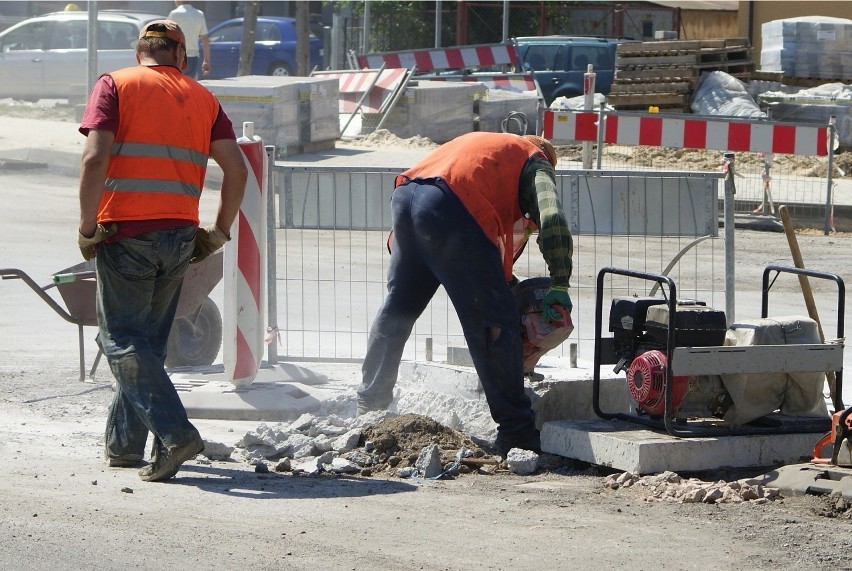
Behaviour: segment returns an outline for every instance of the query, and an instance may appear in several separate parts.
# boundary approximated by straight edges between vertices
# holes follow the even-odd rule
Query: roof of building
[[[661,1],[651,1],[651,3],[671,8],[680,8],[686,10],[732,11],[738,11],[740,2],[737,0],[690,0],[670,1],[665,0]]]

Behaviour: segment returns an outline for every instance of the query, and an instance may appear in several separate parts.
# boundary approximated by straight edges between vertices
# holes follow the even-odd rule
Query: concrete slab
[[[823,434],[756,435],[694,438],[677,438],[626,422],[600,420],[578,421],[559,420],[543,423],[541,437],[542,451],[638,474],[650,474],[666,471],[689,472],[727,468],[739,468],[782,465],[796,463],[811,457],[813,446]]]
[[[247,387],[237,388],[225,378],[223,365],[202,368],[184,368],[170,370],[171,378],[190,418],[265,421],[283,421],[296,419],[302,414],[316,411],[323,402],[350,391],[351,387],[332,382],[325,376],[316,374],[309,370],[292,364],[278,364],[274,366],[266,365],[261,367],[254,382]]]
[[[783,466],[777,469],[763,474],[762,485],[779,488],[783,494],[791,496],[796,495],[828,494],[839,493],[846,499],[852,499],[852,469],[808,463]]]
[[[538,427],[551,420],[576,420],[599,419],[592,406],[593,385],[591,363],[580,360],[577,368],[551,367],[544,365],[535,369],[546,375],[545,379],[531,384],[532,392],[531,397]],[[400,368],[400,378],[422,382],[432,390],[470,399],[479,399],[485,396],[476,371],[471,367],[432,362],[402,361]],[[603,366],[601,370],[600,402],[606,412],[629,412],[631,403],[624,375],[613,374],[611,366]]]

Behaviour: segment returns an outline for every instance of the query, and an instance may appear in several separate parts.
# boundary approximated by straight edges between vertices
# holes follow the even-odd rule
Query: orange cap
[[[183,46],[185,52],[186,50],[186,43],[185,36],[178,24],[174,20],[163,19],[152,21],[146,24],[140,31],[139,39],[155,37],[166,38],[178,43]],[[184,70],[187,66],[187,62],[185,57],[182,66]]]
[[[557,163],[557,155],[555,149],[551,143],[542,137],[534,135],[525,135],[522,137],[535,145],[544,152],[552,166],[555,168]]]

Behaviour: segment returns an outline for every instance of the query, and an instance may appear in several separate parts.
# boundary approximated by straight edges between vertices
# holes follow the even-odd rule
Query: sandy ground
[[[77,341],[74,329],[18,283],[0,283],[0,537],[0,560],[4,569],[220,568],[357,569],[553,569],[580,566],[611,568],[629,565],[638,569],[844,569],[852,543],[848,502],[826,497],[789,497],[758,505],[753,503],[713,505],[655,501],[639,488],[612,490],[604,487],[606,469],[566,462],[526,477],[498,469],[494,474],[468,473],[451,480],[431,481],[372,476],[299,476],[291,473],[257,472],[251,464],[233,461],[191,461],[168,483],[142,483],[133,469],[106,468],[102,460],[102,434],[107,405],[112,395],[109,376],[103,364],[95,384],[77,381]],[[76,180],[55,173],[0,173],[0,267],[22,267],[43,281],[46,275],[78,260],[73,235],[76,218]],[[756,268],[737,275],[751,285],[762,266],[786,246],[779,234],[743,231],[738,240],[742,266]],[[816,265],[848,269],[852,260],[852,237],[801,236],[802,249]],[[205,436],[231,445],[258,423],[200,420],[196,423]],[[342,383],[357,384],[357,365],[301,364]],[[745,475],[718,473],[701,477],[735,479]]]

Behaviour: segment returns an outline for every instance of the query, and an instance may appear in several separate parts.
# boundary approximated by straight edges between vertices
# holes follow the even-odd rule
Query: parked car
[[[592,64],[596,77],[595,92],[608,94],[615,76],[616,47],[621,43],[635,41],[631,39],[560,36],[519,37],[514,39],[517,49],[521,67],[526,71],[530,71],[537,82],[548,106],[558,97],[564,96],[569,98],[583,94],[584,77],[588,64]]]
[[[251,70],[251,75],[263,75],[286,76],[293,75],[297,69],[296,56],[296,32],[295,19],[286,17],[259,16],[257,20],[255,36],[255,47]],[[225,21],[209,30],[208,34],[211,53],[211,72],[203,77],[211,79],[236,76],[239,62],[241,41],[244,23],[242,17]],[[311,67],[322,65],[323,49],[322,40],[311,32],[309,39]]]
[[[56,98],[85,97],[88,70],[87,55],[88,17],[87,11],[51,13],[25,20],[0,33],[0,99],[6,97],[31,100]],[[159,15],[135,12],[103,10],[98,13],[98,46],[97,69],[100,74],[136,64],[134,47],[141,29],[149,21],[163,17]]]

